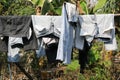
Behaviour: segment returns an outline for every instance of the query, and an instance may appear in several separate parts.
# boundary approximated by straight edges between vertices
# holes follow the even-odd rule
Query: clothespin
[[[114,14],[114,16],[120,16],[120,14]]]

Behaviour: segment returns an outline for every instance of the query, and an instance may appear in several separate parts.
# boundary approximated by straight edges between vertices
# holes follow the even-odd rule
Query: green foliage
[[[90,76],[90,80],[111,80],[111,75],[109,70],[105,68],[100,67],[96,67],[92,69],[92,71],[94,75],[92,76]]]
[[[100,60],[101,60],[102,56],[101,57],[101,52],[103,45],[103,43],[102,42],[98,42],[97,40],[97,42],[93,44],[91,49],[90,50],[88,55],[89,57],[89,62],[90,66],[92,64],[94,64]]]
[[[85,76],[81,74],[79,74],[78,80],[86,80]]]
[[[28,15],[35,14],[35,6],[39,5],[40,6],[42,7],[42,14],[46,14],[47,12],[51,11],[56,14],[61,15],[62,7],[63,2],[66,1],[70,2],[72,0],[60,0],[60,3],[59,0],[52,0],[52,2],[48,2],[48,0],[0,0],[0,15]],[[86,80],[87,77],[89,77],[89,78],[89,80],[110,80],[111,76],[110,75],[110,70],[109,70],[111,65],[111,61],[103,61],[102,58],[102,54],[105,54],[102,51],[103,43],[99,42],[95,42],[92,46],[92,47],[89,52],[89,60],[90,70],[87,70],[87,72],[90,72],[89,76],[88,75],[86,76],[81,74],[79,76],[79,80]],[[93,12],[91,13],[113,13],[115,9],[115,13],[116,13],[120,12],[120,5],[119,7],[120,0],[98,0],[98,2],[94,9],[93,7]],[[30,54],[25,54],[28,56],[34,56],[29,58],[30,60],[31,58],[32,62],[29,66],[33,66],[31,67],[38,70],[39,67],[37,63],[38,63],[38,61],[35,56],[36,55]],[[78,68],[79,68],[78,60],[73,60],[67,67],[67,69],[74,71],[75,70]],[[85,2],[81,2],[80,4],[85,12],[87,13],[85,14],[89,14],[90,12],[87,7],[86,3]],[[120,51],[120,39],[118,35],[118,33],[116,36],[118,44],[118,51]],[[1,54],[0,52],[0,59],[4,60],[4,62],[8,61],[3,59],[5,58],[4,57],[8,58],[7,57],[5,54]],[[26,58],[28,57],[24,57],[23,61],[24,60],[28,59]],[[116,2],[116,6],[115,4]],[[32,53],[31,51],[30,53]]]
[[[16,15],[30,15],[35,14],[34,9],[30,6],[26,6],[28,7],[21,7],[20,9],[16,9]],[[14,12],[13,11],[13,13],[14,13]],[[28,14],[28,12],[29,12],[29,13]]]
[[[116,34],[117,44],[118,48],[117,50],[119,53],[120,49],[120,38],[119,34],[120,33]]]
[[[102,9],[102,8],[105,4],[107,0],[98,0],[98,3],[96,4],[94,10],[93,8],[93,13],[97,12],[97,11]]]
[[[61,1],[59,2],[58,0],[54,0],[50,3],[54,6],[53,7],[55,14],[61,15],[62,7],[63,1]]]
[[[109,55],[111,54],[105,51],[104,50],[103,48],[104,44],[105,43],[101,42],[98,41],[96,42],[92,45],[92,47],[89,52],[88,57],[89,55],[89,64],[90,68],[92,66],[102,66],[109,69],[111,68],[112,63],[110,59],[110,56]]]
[[[120,0],[115,0],[115,7],[114,10],[115,8],[115,13],[120,13]]]
[[[46,0],[27,0],[30,1],[32,4],[43,7],[45,1],[48,1]]]
[[[111,80],[112,77],[111,74],[110,70],[100,65],[94,65],[94,67],[93,68],[89,68],[85,70],[84,74],[78,74],[79,76],[78,75],[78,80]],[[68,74],[70,73],[69,71]],[[74,71],[75,71],[75,70],[74,69]]]
[[[6,2],[6,0],[0,0],[0,2]]]
[[[44,3],[42,10],[42,14],[44,15],[48,12],[50,12],[48,11],[54,12],[53,9],[53,5],[52,4],[47,1],[49,0],[46,0]]]
[[[0,2],[0,13],[1,15],[3,8],[3,6]]]
[[[87,3],[85,1],[81,1],[80,4],[83,10],[87,15],[88,13]]]
[[[3,6],[2,12],[0,13],[0,15],[31,15],[31,14],[35,14],[35,11],[32,4],[29,2],[25,0],[13,0],[13,1],[12,0],[5,0],[4,2],[1,2],[2,6]],[[6,2],[5,2],[6,1]]]
[[[4,52],[0,52],[0,63],[6,63],[7,61],[7,54]]]
[[[67,68],[69,70],[73,70],[73,71],[77,69],[78,68],[79,68],[78,60],[74,60],[71,62],[72,63],[68,65]]]
[[[114,7],[116,7],[115,0],[105,0],[101,1],[103,0],[98,0],[98,3],[93,10],[94,13],[101,13],[99,14],[108,13],[114,13],[116,8]]]

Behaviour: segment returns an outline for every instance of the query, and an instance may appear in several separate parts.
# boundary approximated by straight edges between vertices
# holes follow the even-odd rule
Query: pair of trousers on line
[[[32,15],[32,17],[33,27],[37,38],[46,36],[47,35],[53,34],[54,36],[59,37],[60,36],[61,22],[61,16],[44,16]]]
[[[76,24],[78,18],[77,17],[76,6],[70,3],[64,3],[62,9],[62,22],[61,29],[61,33],[59,41],[57,55],[56,59],[59,60],[63,61],[64,64],[69,64],[71,61],[71,55],[73,46],[77,47],[79,49],[83,49],[84,39],[83,37],[79,36],[80,27],[77,27],[81,24],[77,23],[79,24]]]
[[[75,25],[70,24],[76,22],[77,24],[76,29],[77,27],[79,31],[76,31],[76,33],[78,33],[76,38],[75,41],[76,43],[76,40],[82,42],[77,42],[78,46],[77,47],[75,43],[75,47],[79,49],[83,49],[84,43],[83,45],[84,41],[84,36],[87,41],[90,46],[90,43],[94,40],[92,39],[96,38],[104,42],[105,44],[105,49],[108,50],[116,50],[117,48],[116,40],[115,35],[114,19],[114,15],[112,14],[96,15],[98,16],[94,15],[90,16],[90,15],[77,16],[77,12],[73,12],[77,10],[76,9],[74,5],[69,3],[65,3],[63,6],[62,11],[62,26],[60,39],[58,47],[57,55],[57,59],[62,61],[67,64],[70,63],[71,59],[71,53],[74,41],[73,42],[74,37],[73,32],[74,34],[74,29]],[[80,26],[78,27],[78,25],[80,22]],[[67,7],[69,6],[70,8]],[[77,22],[78,19],[78,23]],[[71,10],[72,9],[74,10]]]
[[[44,37],[47,38],[59,38],[60,36],[60,34],[61,30],[60,32],[61,26],[61,16],[42,16],[44,15],[40,16],[36,15],[32,15],[33,28],[35,32],[36,37],[37,37],[39,49],[37,50],[36,51],[37,57],[44,56],[46,54],[45,49],[45,45],[46,39],[45,41]],[[53,42],[51,41],[50,43],[54,43],[54,40]]]
[[[8,38],[9,37],[24,38],[23,41],[24,39],[24,45],[25,43],[24,49],[27,50],[31,48],[32,50],[32,46],[29,46],[29,44],[30,44],[35,41],[36,41],[33,32],[34,34],[33,30],[32,26],[33,28],[31,16],[0,16],[0,37],[3,37],[3,39],[0,39],[0,41],[3,45],[4,46],[4,50],[1,48],[0,48],[0,51],[5,52],[3,51],[7,52],[8,51],[7,47],[8,49],[8,43],[7,45],[8,41],[7,37]],[[1,44],[0,47],[3,47],[2,46]]]
[[[4,51],[7,52],[8,50],[8,61],[11,62],[18,62],[19,60],[19,55],[20,47],[21,47],[20,45],[22,45],[22,47],[24,50],[37,49],[37,47],[38,47],[36,43],[37,43],[36,37],[35,37],[32,26],[33,26],[32,23],[32,21],[31,16],[0,16],[0,35],[4,37],[8,37],[10,39],[7,39],[7,41],[3,39],[3,40],[0,41],[0,42],[4,44],[4,48],[2,49],[0,49],[0,51]],[[30,29],[31,27],[32,29],[32,30]],[[17,44],[21,44],[19,45]],[[5,41],[7,42],[4,42]]]
[[[34,33],[32,31],[32,36],[29,38],[31,39],[23,38],[9,37],[8,42],[8,62],[19,62],[20,60],[20,49],[22,49],[26,51],[30,50],[34,50],[38,49],[38,45],[37,40]]]
[[[89,44],[90,43],[93,41],[94,37],[95,38],[103,42],[104,42],[105,46],[105,50],[115,50],[117,49],[117,45],[115,36],[115,32],[114,19],[114,14],[102,14],[100,15],[83,15],[79,16],[80,20],[79,18],[81,25],[81,27],[80,36],[84,36]]]

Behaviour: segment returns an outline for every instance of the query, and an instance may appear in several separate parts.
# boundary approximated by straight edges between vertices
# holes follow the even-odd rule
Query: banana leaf
[[[98,0],[98,1],[93,10],[93,13],[95,13],[99,10],[102,9],[102,8],[105,4],[107,1],[108,0]]]
[[[88,12],[87,3],[85,1],[81,1],[80,4],[80,5],[85,13],[88,14]]]
[[[27,0],[30,1],[32,4],[43,7],[45,0]]]

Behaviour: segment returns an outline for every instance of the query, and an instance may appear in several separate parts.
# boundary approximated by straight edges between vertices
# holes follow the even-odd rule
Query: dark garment
[[[24,47],[23,48],[25,51],[30,50],[34,50],[38,49],[38,45],[36,36],[34,35],[36,34],[32,34],[31,38],[28,40],[25,36],[23,39]]]
[[[3,39],[0,38],[0,52],[7,52],[8,50],[8,37],[3,37]]]
[[[88,63],[88,53],[90,49],[91,45],[90,47],[85,39],[84,43],[84,47],[83,50],[79,50],[79,59],[80,69],[80,73],[83,73],[87,63]]]
[[[0,35],[4,36],[17,37],[27,37],[29,34],[29,29],[31,21],[31,16],[0,16]]]
[[[32,31],[32,34],[29,40],[27,37],[25,37],[23,38],[24,48],[25,51],[30,50],[34,50],[38,49],[38,46],[37,39],[34,32],[33,27],[33,25],[31,21],[30,27]]]
[[[48,61],[49,64],[57,62],[56,58],[57,54],[58,43],[52,43],[48,45],[46,45],[46,51],[45,49]]]

